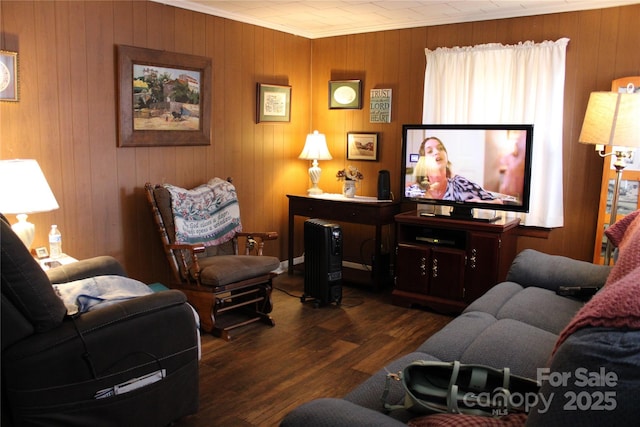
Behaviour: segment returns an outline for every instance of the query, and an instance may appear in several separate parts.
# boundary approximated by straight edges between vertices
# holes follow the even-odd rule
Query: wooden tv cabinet
[[[516,230],[520,219],[500,219],[495,222],[482,222],[436,217],[421,217],[417,211],[413,211],[395,215],[397,244],[396,251],[396,269],[395,286],[392,292],[392,304],[409,307],[413,305],[424,306],[434,310],[449,313],[459,313],[471,302],[476,299],[497,283],[505,279],[509,267],[515,256],[516,248]]]

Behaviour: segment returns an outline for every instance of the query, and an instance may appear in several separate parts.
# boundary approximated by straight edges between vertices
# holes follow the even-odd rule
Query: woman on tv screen
[[[462,176],[453,173],[447,150],[442,141],[438,137],[430,136],[423,140],[420,146],[418,162],[414,168],[413,175],[415,179],[411,189],[413,196],[444,200],[493,203],[502,204],[502,200],[497,198],[491,193],[485,190],[478,184]]]

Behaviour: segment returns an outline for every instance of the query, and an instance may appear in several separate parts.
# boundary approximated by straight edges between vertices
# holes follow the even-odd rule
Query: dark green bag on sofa
[[[540,386],[538,381],[510,374],[509,368],[497,369],[481,365],[462,364],[458,361],[452,362],[424,361],[420,360],[410,364],[397,374],[388,373],[382,400],[386,410],[404,409],[421,413],[455,413],[486,416],[500,416],[515,412],[528,412],[526,396],[531,393],[537,394]],[[406,392],[403,405],[392,405],[386,402],[391,380],[401,381]]]

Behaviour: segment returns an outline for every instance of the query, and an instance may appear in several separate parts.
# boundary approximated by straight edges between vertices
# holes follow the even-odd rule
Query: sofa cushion
[[[496,316],[499,319],[513,319],[542,329],[557,335],[562,331],[577,312],[583,306],[584,302],[569,298],[563,297],[559,297],[555,292],[545,289],[534,287],[529,287],[516,294],[501,307]]]
[[[458,359],[461,363],[489,365],[496,368],[509,367],[514,374],[530,378],[536,378],[538,368],[542,368],[550,356],[558,336],[551,333],[516,320],[508,319],[503,319],[495,322],[481,332]]]
[[[270,256],[238,255],[222,255],[200,259],[199,263],[201,270],[200,280],[204,284],[215,287],[223,286],[243,280],[256,277],[257,275],[266,274],[278,268],[280,264],[278,258]]]
[[[461,357],[474,340],[487,328],[497,321],[495,317],[489,314],[481,312],[466,312],[455,318],[443,328],[433,335],[418,348],[417,351],[430,354],[436,358],[445,361],[451,361],[460,360]]]
[[[502,282],[493,287],[467,307],[464,312],[478,311],[490,314],[495,317],[497,317],[499,310],[515,295],[516,295],[523,290],[522,286],[513,282]]]
[[[44,332],[60,325],[66,313],[65,306],[55,292],[46,274],[32,256],[29,251],[5,220],[0,220],[1,228],[1,285],[2,293],[7,299],[33,326],[36,332]]]
[[[370,377],[344,397],[344,399],[358,405],[384,413],[385,409],[381,400],[386,382],[387,373],[397,373],[403,370],[410,363],[420,360],[426,360],[437,361],[438,359],[428,354],[420,352],[413,352],[397,359],[389,363],[384,369],[380,370]],[[389,391],[386,402],[393,405],[398,404],[402,404],[405,395],[405,391],[400,381],[391,381]],[[415,417],[415,413],[400,409],[391,411],[390,417],[406,422],[410,419]]]
[[[379,427],[406,427],[406,424],[388,416],[384,413],[372,410],[342,399],[332,398],[321,398],[303,404],[286,415],[279,427],[301,426],[308,427],[370,427],[374,426]]]
[[[606,281],[610,271],[610,267],[590,263],[561,256],[547,254],[530,249],[525,249],[516,256],[508,272],[506,280],[518,283],[524,287],[535,286],[555,291],[561,286],[602,287]],[[532,266],[539,266],[539,268],[532,268]]]
[[[497,319],[509,319],[519,320],[558,335],[584,303],[575,299],[560,297],[553,291],[536,287],[524,288],[517,283],[509,282],[503,282],[493,287],[482,296],[472,303],[465,309],[464,313],[476,311],[490,314]],[[544,308],[544,316],[539,315]]]

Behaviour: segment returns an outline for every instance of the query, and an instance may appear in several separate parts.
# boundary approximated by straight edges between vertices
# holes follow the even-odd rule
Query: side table
[[[63,253],[60,257],[56,258],[46,257],[48,258],[37,259],[38,262],[42,269],[46,271],[52,268],[54,268],[60,265],[65,265],[73,263],[78,262],[78,260],[68,255]]]
[[[340,194],[324,194],[316,196],[287,195],[289,200],[288,251],[288,273],[293,275],[294,227],[294,219],[296,215],[305,217],[326,219],[334,221],[370,225],[375,227],[375,248],[374,255],[376,262],[380,262],[382,254],[381,252],[382,226],[394,223],[394,216],[400,212],[400,201],[380,201],[375,198],[358,196],[349,199]],[[383,277],[374,276],[374,289],[378,290],[383,284]]]

